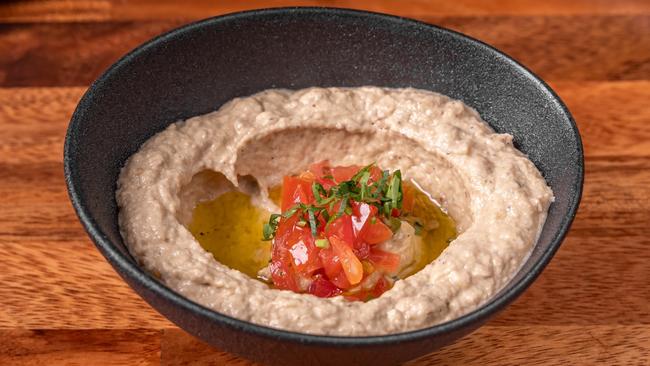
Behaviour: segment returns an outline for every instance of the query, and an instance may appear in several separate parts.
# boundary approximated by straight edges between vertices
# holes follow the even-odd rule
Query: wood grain
[[[3,366],[78,365],[159,365],[161,332],[147,329],[110,331],[96,330],[0,330],[0,362]]]
[[[646,80],[650,74],[650,15],[636,16],[524,16],[520,17],[498,16],[464,17],[418,17],[423,20],[468,34],[491,44],[519,60],[545,79],[555,81],[584,80]],[[121,21],[100,23],[22,24],[0,24],[0,74],[0,86],[77,86],[90,84],[105,69],[128,51],[156,35],[184,24],[183,21]]]
[[[406,365],[483,365],[487,364],[510,365],[522,365],[566,364],[579,365],[608,364],[646,365],[650,360],[648,354],[650,338],[650,328],[641,326],[621,326],[505,327],[485,326],[468,337],[435,353],[410,362]],[[167,366],[196,365],[218,365],[253,366],[258,364],[215,349],[178,329],[168,329],[163,331],[139,330],[116,331],[92,330],[60,330],[56,331],[0,330],[0,338],[7,340],[0,345],[0,361],[3,365],[88,364],[158,365]]]
[[[446,365],[544,365],[549,364],[592,365],[596,364],[611,365],[647,365],[650,361],[650,327],[640,326],[513,326],[503,327],[485,326],[466,338],[437,352],[406,364],[405,366]],[[164,331],[162,338],[163,351],[161,355],[161,365],[169,366],[188,365],[220,365],[253,366],[257,364],[214,349],[180,330],[172,329]]]
[[[286,5],[320,5],[350,7],[413,17],[464,32],[503,49],[546,79],[564,100],[579,125],[585,147],[586,179],[582,204],[571,231],[554,259],[531,288],[496,318],[467,338],[407,365],[568,365],[650,365],[650,177],[650,0],[539,1],[519,0],[416,0],[412,1],[370,0],[283,0],[197,0],[180,3],[172,0],[39,0],[0,2],[0,284],[0,365],[227,365],[252,366],[251,362],[210,347],[180,330],[148,306],[119,277],[89,241],[70,206],[63,181],[62,160],[63,139],[69,118],[87,85],[121,55],[151,37],[192,20],[238,10]]]
[[[567,106],[578,123],[586,156],[647,156],[650,151],[650,110],[647,105],[650,100],[650,81],[627,81],[614,83],[586,82],[561,82],[551,83],[551,87],[556,90]]]
[[[180,8],[175,0],[144,0],[140,1],[110,0],[79,1],[61,0],[43,0],[39,1],[13,1],[0,4],[0,22],[66,22],[119,20],[186,19],[198,19],[231,12],[269,7],[304,6],[320,6],[341,7],[391,13],[409,17],[426,16],[507,15],[511,16],[532,15],[599,15],[646,14],[650,13],[650,3],[643,0],[619,0],[614,7],[609,0],[577,0],[573,1],[557,0],[534,2],[523,0],[500,0],[494,1],[472,0],[459,0],[452,2],[441,0],[418,0],[400,1],[397,7],[395,0],[364,0],[360,1],[342,0],[319,1],[315,0],[251,0],[247,1],[229,0],[214,1],[210,0],[189,1]]]

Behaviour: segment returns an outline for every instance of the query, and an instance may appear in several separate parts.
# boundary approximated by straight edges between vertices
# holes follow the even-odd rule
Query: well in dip
[[[234,99],[215,112],[174,124],[148,141],[129,159],[119,178],[117,196],[121,232],[130,251],[138,261],[174,290],[203,305],[229,315],[263,325],[308,333],[340,335],[371,335],[401,332],[421,328],[445,321],[471,311],[486,301],[508,282],[530,253],[545,219],[553,194],[533,164],[512,146],[512,136],[494,133],[476,112],[462,103],[424,90],[364,87],[360,88],[313,88],[296,91],[268,90],[249,97]],[[396,282],[390,290],[368,302],[346,300],[340,296],[327,298],[274,289],[241,272],[223,265],[201,246],[188,229],[196,203],[212,200],[227,191],[239,190],[250,194],[253,205],[269,205],[268,188],[279,184],[283,176],[306,170],[310,163],[328,158],[335,167],[373,162],[385,169],[402,171],[403,176],[415,181],[450,213],[457,223],[458,236],[441,255],[419,272]]]

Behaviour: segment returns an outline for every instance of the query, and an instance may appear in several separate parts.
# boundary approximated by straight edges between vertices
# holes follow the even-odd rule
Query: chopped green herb
[[[318,226],[322,221],[316,218],[322,218],[327,225],[345,214],[349,215],[353,214],[351,202],[365,203],[376,207],[387,224],[396,232],[399,228],[399,219],[392,217],[395,209],[401,209],[403,196],[401,171],[397,170],[392,174],[387,170],[382,171],[380,179],[370,184],[371,170],[376,163],[372,163],[362,168],[349,179],[327,189],[317,182],[312,183],[311,189],[316,203],[312,204],[297,203],[281,214],[273,214],[263,229],[263,240],[271,240],[275,235],[281,217],[286,219],[297,214],[302,215],[297,224],[302,227],[309,225],[312,234],[315,238],[318,233]],[[339,206],[335,214],[330,214],[337,203]],[[333,175],[329,174],[323,178],[333,179]]]
[[[281,215],[277,214],[272,214],[269,219],[269,222],[264,224],[263,227],[263,240],[266,241],[273,239],[274,236],[278,226]]]
[[[324,249],[329,248],[329,244],[330,246],[328,239],[324,238],[322,239],[317,239],[315,242],[315,246]]]
[[[423,228],[422,224],[418,221],[415,221],[413,224],[413,226],[415,230],[415,235],[421,236]]]
[[[311,232],[312,236],[315,237],[317,236],[317,228],[315,216],[313,207],[307,210]]]
[[[357,172],[350,180],[354,182],[358,182],[364,174],[368,173],[369,175],[370,170],[375,164],[374,162],[364,167]]]
[[[282,217],[287,218],[291,217],[292,216],[301,208],[300,205],[301,204],[296,204],[283,213],[282,212]]]
[[[337,218],[342,216],[345,211],[347,207],[348,201],[348,197],[344,197],[341,201],[337,215],[336,213]]]

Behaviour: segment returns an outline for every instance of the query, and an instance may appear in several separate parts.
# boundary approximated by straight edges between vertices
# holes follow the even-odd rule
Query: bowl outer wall
[[[518,63],[491,47],[455,32],[404,18],[351,10],[315,8],[286,8],[245,12],[222,16],[191,24],[157,37],[134,50],[116,63],[91,86],[80,102],[72,118],[66,139],[64,157],[65,175],[71,200],[83,225],[99,249],[125,280],[155,308],[183,328],[214,345],[265,362],[277,360],[277,356],[265,357],[270,352],[306,350],[314,354],[313,363],[336,359],[335,354],[367,360],[375,357],[379,363],[406,360],[431,351],[474,329],[517,297],[539,274],[558,248],[574,217],[581,197],[584,172],[582,146],[575,122],[562,102],[546,84]],[[114,192],[119,169],[144,141],[174,121],[209,112],[233,97],[248,95],[267,88],[280,87],[295,89],[314,85],[325,86],[354,86],[371,85],[428,89],[462,100],[476,109],[497,132],[511,132],[518,148],[525,152],[543,173],[558,198],[549,211],[549,217],[531,257],[514,279],[491,301],[473,312],[449,322],[421,330],[384,336],[358,337],[317,336],[290,332],[255,325],[211,311],[176,294],[137,266],[124,247],[117,226]],[[387,356],[387,349],[399,355]]]

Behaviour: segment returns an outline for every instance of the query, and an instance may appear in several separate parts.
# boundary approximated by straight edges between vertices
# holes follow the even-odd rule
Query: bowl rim
[[[584,156],[582,140],[576,122],[561,99],[543,80],[513,58],[481,41],[458,32],[410,18],[370,11],[331,7],[273,7],[224,14],[192,22],[161,34],[136,47],[113,64],[94,81],[83,95],[74,112],[67,130],[64,145],[64,174],[69,197],[78,217],[87,233],[100,251],[122,276],[126,276],[181,308],[223,325],[255,335],[304,344],[341,347],[370,346],[411,342],[448,333],[477,324],[504,308],[528,288],[548,264],[566,236],[575,217],[582,197],[584,178]],[[199,304],[177,293],[149,274],[114,246],[100,228],[87,209],[73,178],[71,152],[76,149],[74,136],[86,110],[90,106],[95,93],[115,71],[152,47],[182,34],[216,24],[253,16],[270,16],[278,14],[323,14],[327,14],[380,19],[401,26],[406,25],[429,31],[433,30],[461,41],[471,43],[514,67],[524,76],[535,83],[537,87],[549,95],[569,122],[576,140],[579,157],[578,172],[574,196],[564,217],[548,248],[543,252],[540,258],[524,276],[509,289],[468,313],[448,321],[425,328],[392,334],[364,336],[342,336],[310,334],[279,329],[242,320],[223,314]]]

